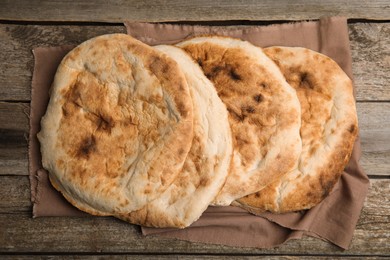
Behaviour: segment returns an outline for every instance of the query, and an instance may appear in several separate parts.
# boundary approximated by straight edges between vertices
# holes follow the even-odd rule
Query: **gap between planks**
[[[55,253],[49,252],[42,252],[38,253],[34,252],[9,252],[5,253],[0,253],[0,255],[8,259],[27,259],[36,258],[37,256],[49,259],[55,258],[88,259],[98,259],[102,258],[117,259],[140,259],[144,260],[151,259],[225,259],[235,259],[238,257],[246,259],[257,259],[260,257],[265,257],[270,260],[277,259],[295,260],[306,259],[313,259],[313,257],[318,260],[341,258],[344,260],[353,259],[383,259],[381,258],[387,255],[375,255],[371,254],[365,255],[341,255],[343,256],[332,254],[297,254],[299,253],[284,254],[246,253],[237,253],[227,254],[222,252],[220,253],[176,253],[122,253],[119,252],[115,253],[90,253],[78,252],[80,253],[64,252]]]
[[[170,1],[160,0],[155,1],[119,0],[114,1],[96,0],[92,2],[86,0],[72,1],[66,0],[60,1],[50,0],[35,2],[37,1],[18,0],[20,1],[4,1],[0,10],[0,20],[23,21],[87,21],[115,23],[125,20],[158,22],[167,21],[194,21],[217,20],[299,20],[316,19],[323,16],[345,16],[349,18],[359,19],[390,20],[388,1],[384,0],[361,1],[357,0],[348,1],[348,4],[340,4],[338,0],[308,2],[304,0],[290,1],[286,0],[278,1],[258,1],[216,0],[212,1],[204,0],[195,1],[177,0]]]

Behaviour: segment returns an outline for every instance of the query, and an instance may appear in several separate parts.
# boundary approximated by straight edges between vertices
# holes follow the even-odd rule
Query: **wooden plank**
[[[379,259],[383,259],[383,256],[320,256],[316,255],[312,256],[304,255],[306,256],[282,255],[268,255],[260,254],[254,255],[236,254],[232,255],[224,254],[223,253],[210,255],[208,254],[197,254],[193,255],[183,254],[175,254],[175,253],[166,255],[152,254],[120,254],[118,255],[101,253],[103,254],[85,254],[81,255],[68,253],[70,254],[53,255],[55,254],[40,254],[36,255],[22,254],[9,255],[5,254],[0,256],[6,259],[14,259],[25,260],[36,259],[75,259],[73,260],[82,259],[108,259],[112,260],[132,259],[139,260],[160,259],[162,260],[169,259],[167,260],[176,259],[184,260],[189,259],[222,259],[259,259],[259,256],[266,256],[266,259],[273,260],[301,260],[299,259],[308,260],[312,260],[314,256],[316,260],[332,260],[340,258],[344,260],[357,260],[362,258],[372,260]]]
[[[142,237],[138,227],[109,217],[47,217],[32,219],[29,204],[28,180],[27,176],[0,176],[0,196],[7,199],[0,200],[0,235],[0,252],[43,252],[47,253],[54,252],[80,252],[95,253],[99,252],[110,253],[115,252],[141,254],[145,253],[184,254],[217,254],[222,252],[226,254],[293,254],[298,252],[302,254],[313,255],[390,255],[389,247],[390,237],[388,226],[390,222],[390,180],[372,180],[370,191],[355,232],[351,248],[346,251],[341,250],[329,243],[309,237],[296,241],[290,241],[285,245],[278,248],[264,250],[249,248],[238,248],[216,245],[212,245],[167,239],[162,239],[155,236]]]
[[[29,123],[28,118],[30,108],[28,104],[22,103],[8,103],[0,102],[0,175],[6,175],[10,174],[17,175],[24,175],[28,174],[27,138],[28,136]]]
[[[359,123],[362,151],[361,164],[368,175],[375,175],[390,176],[390,103],[357,103],[357,107]]]
[[[390,176],[390,102],[358,102],[357,106],[363,154],[362,155],[361,164],[369,175],[373,175]],[[28,175],[27,167],[28,163],[27,152],[27,142],[25,137],[28,133],[28,119],[25,113],[29,110],[28,105],[15,103],[4,102],[0,102],[0,175],[4,174],[19,175]]]
[[[0,129],[4,131],[4,129],[8,129],[15,132],[19,132],[28,133],[28,128],[29,120],[28,116],[30,112],[30,108],[29,104],[23,103],[0,102]]]
[[[323,1],[318,0],[309,2],[304,0],[290,1],[286,0],[280,1],[254,1],[232,0],[228,1],[218,0],[211,1],[205,0],[192,1],[180,0],[160,0],[154,1],[118,0],[108,2],[104,0],[91,1],[83,0],[76,1],[66,0],[59,1],[49,0],[42,1],[12,0],[2,1],[0,12],[0,20],[27,21],[75,21],[98,22],[122,22],[124,18],[136,21],[151,21],[155,22],[170,21],[252,20],[290,20],[315,19],[324,16],[345,16],[349,18],[364,19],[385,20],[390,18],[389,2],[385,0],[364,1],[354,0],[343,3],[337,0]]]
[[[27,141],[23,140],[17,143],[15,147],[3,147],[3,142],[0,146],[0,175],[28,175],[28,162]],[[9,138],[8,134],[0,137]],[[20,136],[17,137],[20,138]]]
[[[95,36],[108,33],[125,32],[124,27],[120,25],[110,26],[70,25],[32,25],[0,24],[0,61],[0,100],[19,100],[30,101],[31,80],[34,62],[31,50],[35,47],[40,46],[54,46],[64,44],[76,44]],[[390,62],[389,58],[390,54],[390,23],[355,23],[349,25],[353,63],[353,71],[355,78],[355,83],[357,90],[357,99],[361,101],[370,100],[390,100],[390,92],[388,88],[390,80]]]
[[[30,182],[28,176],[0,176],[0,179],[2,184],[0,190],[0,198],[2,198],[0,204],[0,213],[7,214],[14,214],[20,212],[25,213],[31,211],[30,192]]]
[[[1,63],[0,64],[0,94],[1,100],[20,100],[29,101],[31,97],[30,95],[31,83],[34,61],[32,49],[39,46],[54,46],[64,44],[77,44],[96,36],[108,33],[126,32],[124,26],[55,26],[33,25],[0,24],[0,56]]]
[[[357,92],[357,100],[390,100],[390,32],[390,24],[372,23],[356,23],[354,24],[349,24],[350,43],[353,61],[352,66],[354,76],[354,80]]]

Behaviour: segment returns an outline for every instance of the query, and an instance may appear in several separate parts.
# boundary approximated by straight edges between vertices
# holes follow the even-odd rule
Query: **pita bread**
[[[225,185],[213,203],[213,205],[228,205],[234,200],[259,190],[294,168],[301,151],[301,142],[299,133],[300,125],[300,106],[294,89],[288,85],[277,66],[258,48],[247,42],[231,38],[215,37],[198,37],[179,43],[178,46],[182,48],[192,56],[202,68],[206,76],[213,82],[219,96],[225,104],[229,113],[229,122],[232,130],[233,144],[233,155],[231,169]]]
[[[238,201],[243,207],[254,213],[267,210],[280,213],[308,209],[322,201],[332,190],[335,184],[339,179],[342,171],[349,160],[358,129],[356,110],[351,80],[334,61],[324,55],[307,49],[295,47],[271,47],[263,50],[267,55],[277,63],[290,85],[296,89],[302,107],[302,121],[301,134],[303,148],[298,167],[264,189]]]
[[[51,182],[74,206],[89,213],[99,215],[110,215],[124,213],[139,209],[165,191],[177,176],[182,167],[191,145],[193,134],[192,102],[185,78],[176,63],[166,55],[124,34],[113,34],[96,37],[83,43],[71,51],[62,61],[55,76],[50,101],[46,113],[41,122],[41,131],[38,135],[41,146],[43,167],[48,170]]]
[[[182,171],[169,188],[165,192],[142,209],[120,217],[127,221],[145,226],[162,227],[178,227],[183,228],[188,226],[198,219],[223,186],[227,176],[232,152],[232,141],[226,108],[218,96],[213,84],[205,77],[200,67],[181,49],[171,46],[162,45],[155,47],[174,59],[180,66],[187,80],[194,105],[194,138]]]

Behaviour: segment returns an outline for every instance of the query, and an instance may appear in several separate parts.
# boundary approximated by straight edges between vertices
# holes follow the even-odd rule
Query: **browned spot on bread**
[[[107,134],[111,134],[111,130],[115,127],[115,120],[110,116],[106,115],[100,111],[93,112],[89,111],[91,112],[86,113],[85,117],[93,123],[95,129],[100,132],[104,132]]]
[[[94,136],[88,136],[90,137],[86,137],[82,140],[77,149],[76,156],[82,158],[88,159],[91,153],[92,153],[96,151],[96,140]]]
[[[205,73],[206,77],[212,80],[221,74],[223,74],[227,76],[234,81],[241,81],[242,79],[242,77],[238,73],[234,65],[230,64],[226,64],[222,65],[219,64],[214,66],[210,69],[209,67],[207,70],[204,70],[208,72]],[[204,64],[201,61],[202,65]]]
[[[265,89],[269,88],[269,85],[267,84],[263,81],[262,82],[258,82],[257,85],[262,88]]]
[[[203,63],[201,59],[199,57],[196,61],[201,68],[203,64]]]
[[[315,154],[314,153],[317,151],[317,147],[316,146],[312,146],[309,151],[309,155],[311,156]]]
[[[246,140],[244,136],[237,135],[236,137],[235,135],[234,142],[235,140],[235,145],[239,147],[244,146],[250,143],[248,140]]]
[[[241,122],[243,122],[245,120],[246,116],[243,114],[241,114],[232,109],[229,108],[227,109],[229,113],[229,117],[231,117],[235,120]]]
[[[235,81],[240,81],[242,79],[240,75],[238,74],[234,68],[230,68],[229,73],[230,78]]]
[[[272,50],[275,54],[279,53],[283,50],[279,47],[274,47]]]
[[[148,59],[146,64],[145,64],[152,72],[154,74],[158,77],[162,77],[163,78],[167,76],[167,75],[164,74],[168,74],[170,67],[170,65],[161,57],[157,55],[153,55]]]
[[[355,129],[356,128],[354,124],[353,124],[349,127],[348,131],[351,133],[354,133]]]
[[[98,189],[101,184],[101,181],[97,180],[95,183],[95,184],[94,188],[97,189]]]
[[[258,95],[254,95],[253,98],[257,103],[259,103],[263,101],[264,100],[264,96],[261,94],[256,94]]]
[[[136,50],[139,46],[135,44],[131,43],[127,43],[126,46],[129,51],[135,51],[135,48]]]
[[[97,128],[98,131],[102,131],[107,133],[111,133],[111,129],[115,126],[115,122],[114,121],[111,117],[107,116],[105,116],[98,114],[100,115],[95,115],[96,120],[94,120],[95,124],[96,124]]]
[[[111,179],[112,177],[114,179],[119,177],[120,176],[118,172],[116,171],[111,171],[107,172]]]
[[[68,113],[65,107],[62,107],[62,115],[65,117],[69,116],[68,115]]]
[[[211,80],[216,77],[217,77],[218,73],[222,72],[225,68],[222,66],[218,65],[216,66],[215,66],[205,74],[207,78]]]
[[[211,178],[204,177],[206,178],[201,178],[199,184],[200,186],[204,187],[208,186],[211,180],[209,179]]]
[[[178,151],[178,155],[181,156],[182,156],[185,151],[183,150],[185,149],[180,148]]]
[[[315,88],[314,87],[311,83],[309,79],[309,74],[306,72],[302,72],[300,75],[300,84],[299,84],[301,88],[311,89]]]
[[[163,74],[164,72],[164,74],[167,73],[168,73],[169,69],[169,65],[166,63],[164,63],[161,70]]]
[[[156,70],[156,67],[158,67],[162,65],[162,63],[161,59],[158,55],[154,55],[150,57],[149,58],[148,63],[147,65],[151,68],[153,68],[153,70]]]
[[[248,113],[252,114],[255,113],[255,109],[254,108],[250,106],[245,106],[247,107],[244,107],[241,109],[247,113]]]
[[[315,193],[311,191],[307,191],[306,196],[308,198],[312,198],[316,196],[316,194]]]
[[[259,192],[257,192],[253,195],[257,198],[259,198],[261,195],[261,193]]]
[[[188,112],[187,108],[182,102],[178,102],[177,107],[178,110],[181,116],[182,115],[184,117],[186,117]]]

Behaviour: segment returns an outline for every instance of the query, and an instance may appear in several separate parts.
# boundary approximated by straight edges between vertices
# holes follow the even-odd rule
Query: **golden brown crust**
[[[127,35],[115,34],[101,36],[90,40],[77,47],[65,57],[58,69],[53,86],[53,91],[46,114],[42,120],[42,130],[38,135],[41,145],[44,166],[50,173],[50,178],[69,201],[82,210],[106,214],[110,214],[137,209],[156,197],[170,185],[180,171],[190,147],[193,133],[192,102],[186,80],[180,69],[172,59]]]
[[[232,141],[230,129],[228,122],[228,114],[226,108],[218,96],[213,85],[204,75],[200,67],[181,49],[171,46],[162,46],[155,47],[172,57],[180,66],[187,80],[194,105],[194,135],[191,147],[184,164],[181,172],[165,192],[141,209],[127,214],[122,214],[118,217],[130,222],[146,226],[161,227],[175,227],[184,228],[197,220],[217,194],[225,182],[228,173],[232,150]]]
[[[226,37],[199,37],[183,42],[178,45],[191,55],[196,62],[201,66],[205,74],[214,84],[219,96],[225,104],[229,113],[229,122],[232,130],[234,153],[233,159],[234,163],[225,186],[216,200],[215,204],[223,205],[230,204],[233,200],[263,187],[287,172],[293,168],[299,155],[300,142],[299,137],[300,112],[299,103],[294,91],[288,85],[275,64],[264,55],[261,50],[245,42]],[[281,145],[285,146],[285,149],[281,149]]]
[[[264,50],[266,54],[277,63],[290,85],[296,89],[302,110],[302,122],[301,133],[303,149],[298,168],[259,192],[243,198],[238,201],[242,206],[253,212],[261,212],[265,210],[276,212],[287,212],[311,208],[320,202],[329,194],[340,177],[342,171],[349,160],[358,129],[356,111],[352,88],[352,82],[336,63],[328,57],[310,50],[301,48],[271,47]]]

